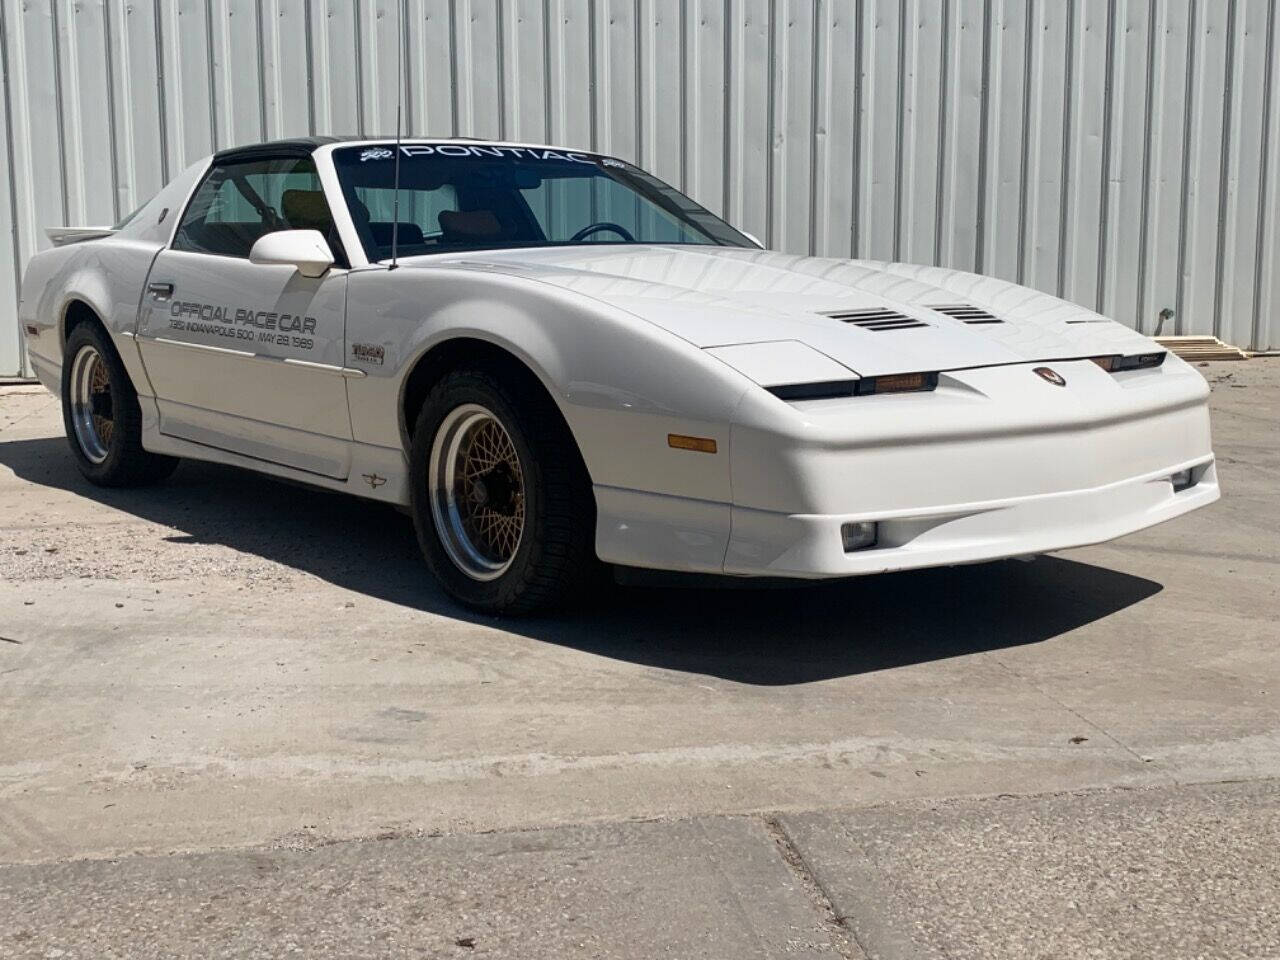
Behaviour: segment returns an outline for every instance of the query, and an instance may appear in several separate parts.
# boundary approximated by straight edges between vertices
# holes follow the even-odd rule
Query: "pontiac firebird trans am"
[[[181,456],[227,463],[411,508],[425,560],[453,598],[480,609],[521,613],[569,599],[605,564],[750,576],[826,578],[1028,555],[1115,538],[1209,504],[1219,497],[1203,377],[1149,339],[1076,305],[1007,282],[948,269],[775,254],[642,170],[611,157],[557,148],[463,140],[372,141],[305,139],[227,150],[189,168],[116,228],[50,230],[55,247],[32,258],[22,289],[20,318],[39,379],[62,397],[66,430],[80,471],[98,485],[142,484],[168,476]]]

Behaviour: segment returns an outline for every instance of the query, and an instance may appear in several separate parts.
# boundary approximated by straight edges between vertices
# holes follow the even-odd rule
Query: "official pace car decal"
[[[200,333],[308,350],[313,349],[317,322],[316,317],[187,301],[173,301],[170,306],[169,328],[173,330]]]

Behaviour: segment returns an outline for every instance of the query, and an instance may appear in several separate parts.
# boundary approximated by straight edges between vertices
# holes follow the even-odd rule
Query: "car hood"
[[[626,245],[500,251],[420,261],[519,276],[561,288],[624,310],[702,348],[798,341],[865,377],[902,372],[946,370],[1158,350],[1147,338],[1074,304],[1001,280],[939,268],[901,264],[802,257],[759,250],[697,246]]]

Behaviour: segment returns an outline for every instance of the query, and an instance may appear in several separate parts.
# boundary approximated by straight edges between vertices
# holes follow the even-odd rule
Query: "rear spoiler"
[[[45,229],[46,235],[54,246],[58,247],[91,240],[99,239],[113,235],[116,231],[114,227],[55,227]]]

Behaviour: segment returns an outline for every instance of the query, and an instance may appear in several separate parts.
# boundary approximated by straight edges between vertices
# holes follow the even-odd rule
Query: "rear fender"
[[[52,389],[58,384],[68,328],[68,317],[77,302],[86,305],[101,322],[121,358],[139,396],[153,395],[133,337],[137,322],[140,293],[158,248],[154,245],[112,238],[73,245],[42,252],[32,259],[25,276],[20,314],[30,354],[43,382]]]

